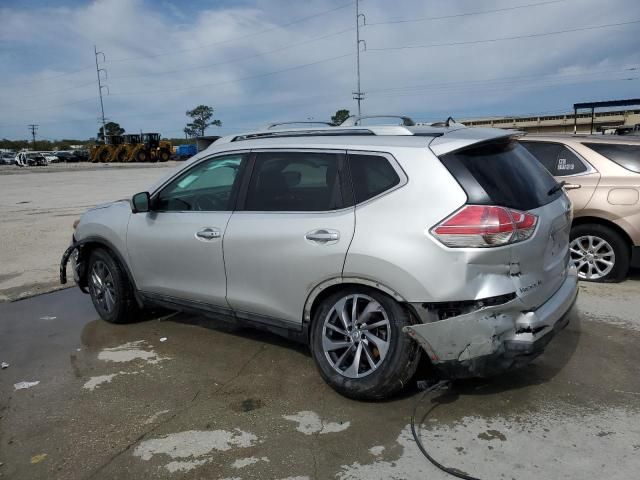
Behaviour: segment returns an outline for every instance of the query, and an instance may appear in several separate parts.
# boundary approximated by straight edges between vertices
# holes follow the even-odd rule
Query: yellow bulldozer
[[[113,135],[106,135],[104,144],[99,144],[93,147],[90,152],[90,161],[94,163],[117,162],[164,162],[169,160],[173,150],[171,142],[162,139],[159,133],[143,133],[141,134]]]
[[[140,135],[134,134],[127,134],[122,136],[122,142],[118,144],[114,147],[108,160],[108,162],[115,162],[120,163],[133,161],[131,159],[131,155],[135,146],[140,143]]]
[[[118,147],[123,144],[123,137],[120,135],[107,135],[105,138],[105,143],[95,145],[90,151],[89,160],[93,163],[104,163],[113,161],[114,154]]]
[[[162,140],[159,133],[142,133],[139,137],[139,143],[133,145],[129,159],[129,161],[140,162],[164,162],[170,159],[172,151],[172,145],[170,141]]]

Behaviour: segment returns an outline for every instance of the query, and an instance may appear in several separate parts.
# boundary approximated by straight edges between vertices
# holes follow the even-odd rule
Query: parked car
[[[567,182],[566,187],[574,208],[574,218],[571,234],[571,257],[577,268],[579,277],[586,281],[617,282],[626,278],[630,266],[640,267],[640,141],[629,137],[595,136],[530,136],[523,137],[521,142],[558,180]]]
[[[47,166],[48,163],[44,155],[39,152],[34,152],[27,151],[23,152],[20,152],[16,155],[15,160],[16,165],[21,167],[26,166]]]
[[[47,162],[47,164],[55,163],[59,163],[60,162],[60,158],[52,152],[40,152],[44,157]]]
[[[577,294],[577,276],[569,261],[570,201],[560,186],[506,130],[469,128],[450,122],[418,127],[408,126],[346,126],[315,129],[267,130],[222,138],[154,186],[131,198],[92,208],[77,221],[71,245],[61,260],[61,282],[66,283],[66,264],[71,256],[76,285],[89,294],[99,315],[108,322],[123,323],[138,320],[140,309],[155,305],[217,317],[224,316],[239,323],[269,330],[307,343],[322,377],[336,390],[352,398],[381,399],[408,385],[424,349],[436,367],[451,378],[492,375],[529,363],[565,324]]]
[[[16,163],[15,158],[15,154],[10,154],[4,153],[0,155],[0,164],[5,165],[12,165]]]
[[[68,163],[73,162],[86,161],[86,156],[83,151],[79,150],[59,150],[52,153],[58,158],[60,162],[64,162]]]

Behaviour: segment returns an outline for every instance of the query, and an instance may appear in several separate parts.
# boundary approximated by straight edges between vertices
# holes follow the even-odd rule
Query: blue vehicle
[[[176,149],[176,157],[181,160],[189,158],[197,153],[197,149],[196,145],[192,144],[185,144],[179,145]]]

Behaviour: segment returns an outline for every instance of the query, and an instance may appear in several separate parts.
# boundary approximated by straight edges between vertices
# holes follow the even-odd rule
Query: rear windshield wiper
[[[562,189],[567,183],[567,182],[563,180],[558,183],[548,191],[548,196],[554,195],[556,193]]]

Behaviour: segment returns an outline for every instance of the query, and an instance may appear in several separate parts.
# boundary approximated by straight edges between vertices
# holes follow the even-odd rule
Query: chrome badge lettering
[[[522,295],[527,293],[534,289],[540,287],[538,286],[542,285],[542,280],[538,280],[538,281],[530,285],[524,287],[520,287],[518,292]]]

